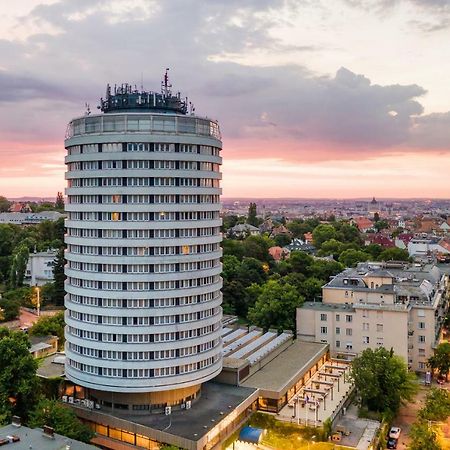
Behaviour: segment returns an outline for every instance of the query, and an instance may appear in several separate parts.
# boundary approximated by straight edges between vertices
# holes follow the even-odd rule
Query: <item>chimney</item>
[[[12,425],[16,427],[21,427],[21,417],[19,416],[13,416],[12,419]]]
[[[52,439],[54,439],[54,428],[46,425],[44,425],[43,428],[43,432],[44,436],[46,436]]]

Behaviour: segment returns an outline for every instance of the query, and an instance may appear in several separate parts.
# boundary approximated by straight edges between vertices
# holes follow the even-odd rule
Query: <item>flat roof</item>
[[[66,359],[64,353],[56,353],[44,358],[39,361],[39,366],[37,370],[37,375],[43,378],[53,378],[62,377],[65,373],[65,366],[62,358]]]
[[[19,437],[20,441],[6,445],[4,449],[13,450],[28,450],[32,449],[41,450],[61,450],[66,448],[66,445],[70,445],[70,450],[98,450],[98,447],[80,442],[55,433],[53,439],[43,434],[43,430],[39,428],[32,429],[24,426],[17,427],[11,424],[0,428],[0,438],[5,438],[9,435],[14,435]]]
[[[188,410],[172,410],[171,417],[162,414],[130,415],[130,413],[121,413],[120,410],[115,409],[113,414],[103,409],[98,412],[125,420],[134,423],[140,424],[150,428],[188,439],[194,441],[198,441],[206,434],[230,414],[234,412],[237,407],[251,396],[256,393],[256,389],[249,387],[241,387],[213,382],[210,381],[202,385],[201,396],[196,401],[192,402],[192,407]],[[95,419],[100,422],[101,420]]]
[[[327,350],[329,344],[295,340],[292,345],[288,347],[271,361],[243,382],[242,386],[247,387],[258,388],[262,390],[282,393],[287,389],[307,372],[316,359],[319,359]]]

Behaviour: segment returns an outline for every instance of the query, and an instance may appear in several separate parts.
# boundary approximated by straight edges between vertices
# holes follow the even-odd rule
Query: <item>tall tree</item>
[[[258,226],[259,222],[257,216],[257,207],[256,203],[251,202],[249,205],[247,221],[247,223],[254,226]]]
[[[262,286],[256,299],[255,305],[249,309],[248,316],[250,322],[265,329],[275,328],[281,331],[286,329],[295,330],[296,309],[303,304],[304,298],[300,295],[295,287],[289,284],[284,284],[276,280],[270,280]]]
[[[415,375],[409,372],[406,364],[404,360],[398,356],[394,354],[393,350],[389,351],[382,347],[375,350],[369,349],[364,350],[360,355],[353,360],[352,364],[351,375],[354,381],[356,388],[361,399],[362,405],[366,406],[369,410],[382,412],[386,411],[397,412],[400,405],[404,400],[410,400],[417,390],[417,386]]]
[[[10,419],[12,415],[18,415],[25,419],[36,401],[38,389],[38,380],[36,376],[37,362],[29,352],[30,345],[27,335],[21,332],[13,332],[5,328],[0,328],[0,414]]]
[[[11,205],[11,203],[6,197],[2,196],[0,196],[0,212],[7,212],[9,209]]]
[[[424,420],[441,421],[447,419],[450,415],[450,393],[445,389],[441,389],[433,388],[427,393],[425,401],[425,405],[419,412],[419,417]]]
[[[428,364],[432,370],[437,370],[441,376],[445,376],[446,380],[448,379],[448,375],[450,371],[450,342],[444,342],[439,344],[435,350],[434,355],[428,359]]]
[[[409,433],[410,441],[408,448],[410,450],[443,450],[437,439],[437,434],[433,426],[431,426],[428,422],[420,421],[413,424]]]
[[[64,198],[62,192],[58,192],[56,198],[55,205],[55,209],[58,209],[63,210],[64,208]]]
[[[329,240],[338,238],[338,234],[336,230],[332,225],[324,224],[319,224],[313,231],[313,241],[315,246],[319,249],[324,242]]]
[[[21,243],[18,247],[16,247],[12,256],[12,262],[10,272],[10,288],[16,288],[22,286],[25,274],[27,264],[29,256],[29,248],[25,243]]]
[[[54,277],[54,286],[52,302],[53,303],[60,306],[64,305],[65,288],[64,285],[66,277],[64,273],[65,260],[64,253],[64,249],[62,246],[58,251],[55,260],[53,269]]]

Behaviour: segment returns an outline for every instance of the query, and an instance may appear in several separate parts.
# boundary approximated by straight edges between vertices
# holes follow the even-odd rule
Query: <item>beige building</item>
[[[297,309],[297,334],[300,339],[328,343],[332,354],[346,352],[358,354],[365,349],[378,347],[393,348],[395,353],[403,357],[412,371],[426,372],[426,363],[440,339],[442,326],[448,307],[448,276],[441,274],[438,268],[432,265],[412,265],[405,263],[360,263],[356,268],[346,269],[323,286],[323,302],[306,302],[302,308]]]

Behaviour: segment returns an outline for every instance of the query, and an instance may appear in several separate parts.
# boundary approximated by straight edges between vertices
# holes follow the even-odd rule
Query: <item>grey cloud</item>
[[[283,45],[272,38],[269,32],[273,20],[270,14],[265,18],[255,16],[272,8],[291,7],[289,3],[279,0],[240,2],[233,0],[236,10],[229,7],[231,2],[223,0],[205,1],[172,0],[160,3],[145,20],[110,23],[106,12],[100,8],[104,1],[82,0],[75,2],[67,0],[55,4],[37,7],[32,14],[32,19],[56,24],[64,31],[57,36],[42,34],[31,38],[24,44],[0,43],[11,54],[15,53],[14,62],[0,78],[0,85],[11,91],[10,96],[16,100],[14,110],[0,103],[0,131],[2,138],[31,140],[36,138],[61,143],[67,122],[74,116],[82,115],[86,100],[93,111],[107,83],[131,82],[139,84],[143,71],[145,87],[157,90],[164,67],[170,67],[174,86],[192,99],[199,114],[206,113],[219,119],[224,137],[279,142],[289,138],[299,143],[321,142],[331,146],[344,146],[355,153],[365,148],[364,157],[383,148],[407,145],[436,147],[431,131],[440,117],[422,116],[423,110],[418,100],[426,91],[417,85],[373,85],[366,76],[356,74],[345,68],[339,69],[334,77],[321,77],[298,65],[278,67],[260,67],[210,61],[212,55],[230,52],[241,52],[246,48],[276,48],[282,51]],[[241,26],[231,20],[243,3],[245,7]],[[91,8],[89,15],[78,20],[69,20],[67,16]],[[33,86],[31,93],[25,90],[22,85]],[[446,136],[442,134],[441,142],[445,144]]]
[[[413,127],[411,131],[410,143],[416,147],[440,150],[450,150],[450,112],[446,112],[444,113],[434,113],[415,118]]]

